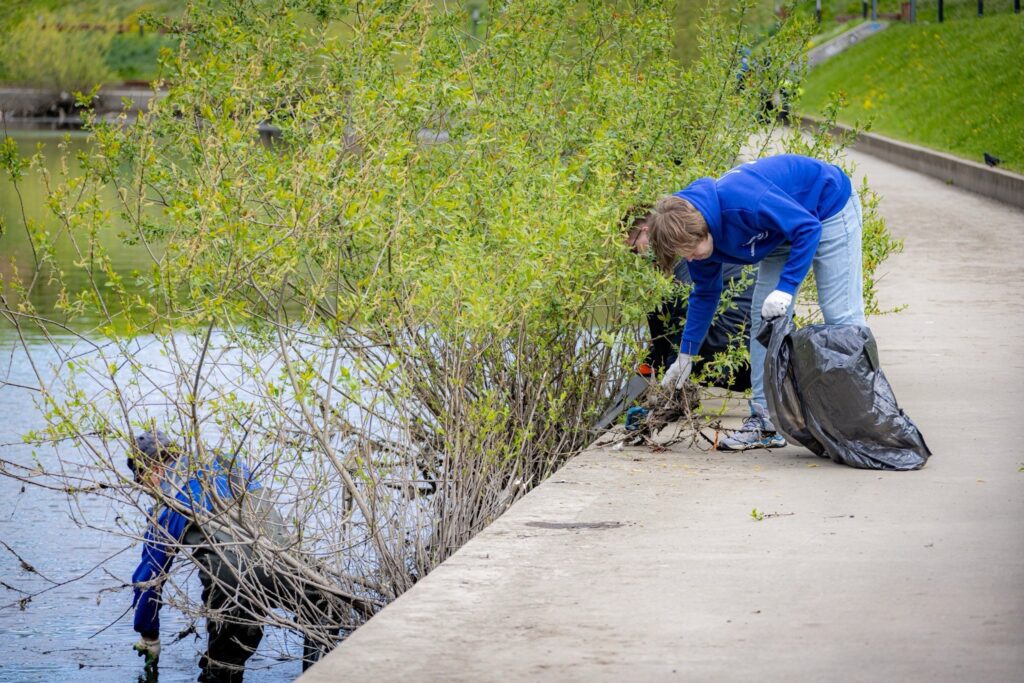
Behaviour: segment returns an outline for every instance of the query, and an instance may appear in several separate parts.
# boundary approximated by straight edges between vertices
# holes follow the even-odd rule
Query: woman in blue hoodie
[[[720,450],[737,450],[786,446],[785,440],[777,433],[767,410],[763,381],[765,349],[755,338],[762,320],[792,313],[795,294],[813,264],[818,290],[818,299],[826,324],[865,324],[862,288],[862,216],[860,203],[848,176],[839,167],[800,155],[778,155],[743,164],[717,178],[699,178],[677,194],[659,199],[649,223],[649,237],[660,266],[669,273],[678,258],[685,258],[694,284],[677,360],[665,373],[662,385],[680,387],[691,372],[693,358],[707,333],[723,290],[723,264],[759,264],[752,304],[752,331],[750,339],[752,397],[751,414],[740,430],[719,441]]]

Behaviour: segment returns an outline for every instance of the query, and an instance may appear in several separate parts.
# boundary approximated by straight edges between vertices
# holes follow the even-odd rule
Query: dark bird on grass
[[[983,154],[985,164],[991,167],[995,167],[1001,163],[1002,163],[1002,159],[999,158],[992,155],[985,151]]]

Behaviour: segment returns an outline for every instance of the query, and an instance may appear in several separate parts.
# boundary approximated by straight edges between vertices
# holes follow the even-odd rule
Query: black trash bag
[[[776,427],[787,439],[799,443],[818,455],[857,468],[892,470],[914,470],[923,467],[931,453],[915,423],[898,406],[892,389],[879,365],[876,344],[870,329],[861,325],[813,325],[797,330],[788,316],[766,320],[756,337],[767,349],[764,384],[769,413]]]

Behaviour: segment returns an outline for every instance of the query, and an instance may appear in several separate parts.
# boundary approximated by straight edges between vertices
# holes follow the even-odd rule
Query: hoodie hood
[[[719,241],[721,234],[721,209],[715,179],[706,177],[694,181],[675,195],[690,202],[704,216],[715,243]]]

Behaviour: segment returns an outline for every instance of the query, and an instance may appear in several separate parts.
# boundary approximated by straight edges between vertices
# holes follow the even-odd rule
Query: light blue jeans
[[[841,211],[823,222],[821,239],[813,260],[813,269],[818,289],[818,301],[826,324],[865,324],[862,277],[862,210],[858,195],[854,189],[850,199]],[[752,402],[767,410],[764,388],[764,367],[766,348],[755,339],[761,324],[761,310],[765,299],[777,286],[781,272],[790,252],[790,245],[786,243],[775,249],[760,263],[754,288],[751,313],[752,323],[750,341]],[[791,303],[789,314],[794,310]]]

